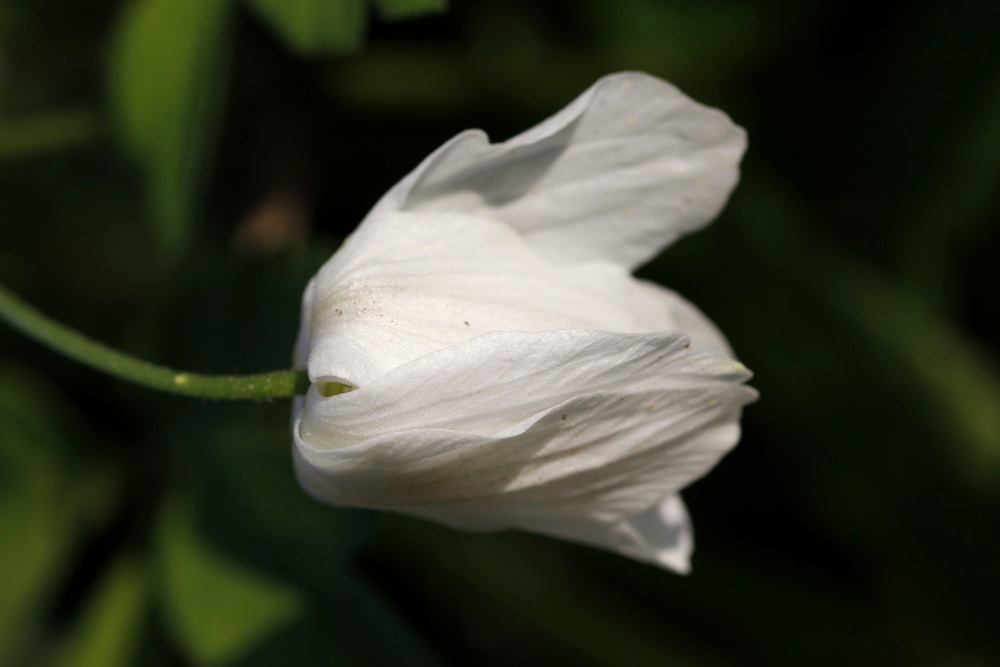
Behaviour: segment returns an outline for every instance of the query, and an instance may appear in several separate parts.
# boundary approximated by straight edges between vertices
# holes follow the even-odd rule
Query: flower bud
[[[699,310],[671,290],[632,277],[631,271],[683,235],[702,227],[717,215],[735,184],[746,135],[721,112],[698,105],[666,82],[638,72],[606,76],[554,117],[505,142],[492,145],[482,131],[466,131],[445,144],[389,191],[306,289],[296,357],[315,385],[297,405],[294,426],[296,472],[304,488],[323,502],[403,512],[467,530],[522,529],[592,545],[686,572],[693,543],[690,522],[678,492],[708,471],[738,441],[741,407],[756,398],[747,369],[733,359],[725,338]],[[342,383],[355,389],[334,395],[316,388]]]

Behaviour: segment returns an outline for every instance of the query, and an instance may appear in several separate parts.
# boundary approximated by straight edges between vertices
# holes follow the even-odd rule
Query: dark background
[[[987,0],[885,2],[780,0],[456,1],[443,12],[434,0],[289,0],[157,0],[111,1],[1,0],[0,5],[0,280],[57,319],[131,354],[191,371],[246,373],[288,367],[304,284],[380,195],[442,142],[466,127],[482,127],[499,141],[540,122],[606,73],[637,68],[670,80],[702,103],[721,108],[750,132],[743,180],[717,223],[671,248],[639,273],[684,293],[716,321],[755,376],[762,400],[746,410],[744,439],[714,472],[685,492],[698,537],[692,576],[682,577],[614,555],[524,534],[469,535],[400,517],[322,507],[300,492],[290,467],[289,403],[229,404],[168,396],[97,374],[0,326],[0,665],[555,665],[1000,665],[1000,379],[996,361],[1000,327],[1000,4]]]

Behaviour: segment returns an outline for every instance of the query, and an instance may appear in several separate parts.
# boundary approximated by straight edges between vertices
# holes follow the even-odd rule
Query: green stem
[[[310,383],[306,372],[290,370],[250,375],[205,375],[178,371],[141,360],[118,351],[92,340],[46,316],[0,285],[0,317],[22,333],[79,362],[114,376],[156,389],[189,396],[218,399],[255,400],[289,397],[306,393]]]

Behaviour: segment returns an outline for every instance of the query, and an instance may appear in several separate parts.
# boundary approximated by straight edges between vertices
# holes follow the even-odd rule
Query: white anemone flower
[[[741,408],[756,398],[747,369],[733,358],[726,340],[704,314],[671,290],[633,277],[630,272],[682,236],[705,225],[719,213],[736,182],[746,134],[723,113],[697,104],[666,82],[638,72],[606,76],[552,118],[508,141],[492,145],[483,131],[464,131],[437,150],[387,193],[306,288],[296,357],[314,382],[307,396],[297,402],[294,429],[296,473],[305,490],[330,504],[392,510],[472,531],[521,529],[599,547],[686,573],[693,545],[691,524],[678,492],[711,469],[739,440]],[[327,383],[343,383],[354,390],[331,396]]]

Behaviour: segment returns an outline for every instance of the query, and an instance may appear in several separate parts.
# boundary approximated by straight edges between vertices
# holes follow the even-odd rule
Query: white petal
[[[605,546],[634,557],[680,567],[666,555],[672,549],[658,542],[644,514],[708,471],[737,440],[740,407],[755,398],[755,392],[742,384],[750,375],[738,362],[687,348],[685,336],[676,333],[630,334],[577,330],[488,334],[422,357],[355,391],[326,399],[311,391],[295,424],[296,468],[304,488],[327,502],[397,510],[468,529],[521,528]]]
[[[586,328],[625,332],[680,330],[689,333],[698,348],[728,353],[725,341],[712,324],[692,306],[668,289],[633,279],[623,267],[604,262],[560,266],[544,260],[512,228],[494,219],[456,214],[386,213],[373,216],[351,237],[311,283],[304,298],[304,321],[298,351],[308,350],[308,370],[313,380],[336,381],[359,387],[420,356],[491,331],[525,331]]]
[[[299,329],[293,352],[293,365],[295,369],[303,370],[307,368],[311,345],[313,327],[312,323],[315,306],[316,277],[314,277],[308,284],[304,292],[301,312]]]
[[[728,342],[720,330],[701,310],[674,291],[652,282],[636,280],[636,287],[646,292],[643,299],[636,298],[635,303],[646,309],[644,313],[651,323],[649,330],[667,331],[674,330],[683,332],[690,338],[694,347],[704,351],[714,352],[731,357],[735,356]],[[655,302],[659,307],[651,307]]]
[[[693,529],[685,506],[679,495],[673,495],[641,514],[632,517],[612,529],[610,546],[641,560],[657,563],[684,574],[690,572],[690,558],[694,546]]]
[[[561,112],[532,129],[505,142],[493,145],[482,131],[466,131],[441,147],[386,195],[374,211],[400,210],[465,213],[499,218],[519,231],[544,257],[559,262],[611,261],[631,269],[643,263],[680,236],[704,226],[720,212],[738,178],[738,164],[746,145],[745,133],[721,112],[696,103],[668,83],[643,73],[627,72],[604,77]]]
[[[688,513],[680,496],[675,494],[670,496],[643,512],[611,524],[585,520],[565,521],[551,525],[538,524],[530,528],[536,532],[616,552],[641,561],[658,564],[682,574],[690,572],[690,558],[694,548],[693,531]]]

